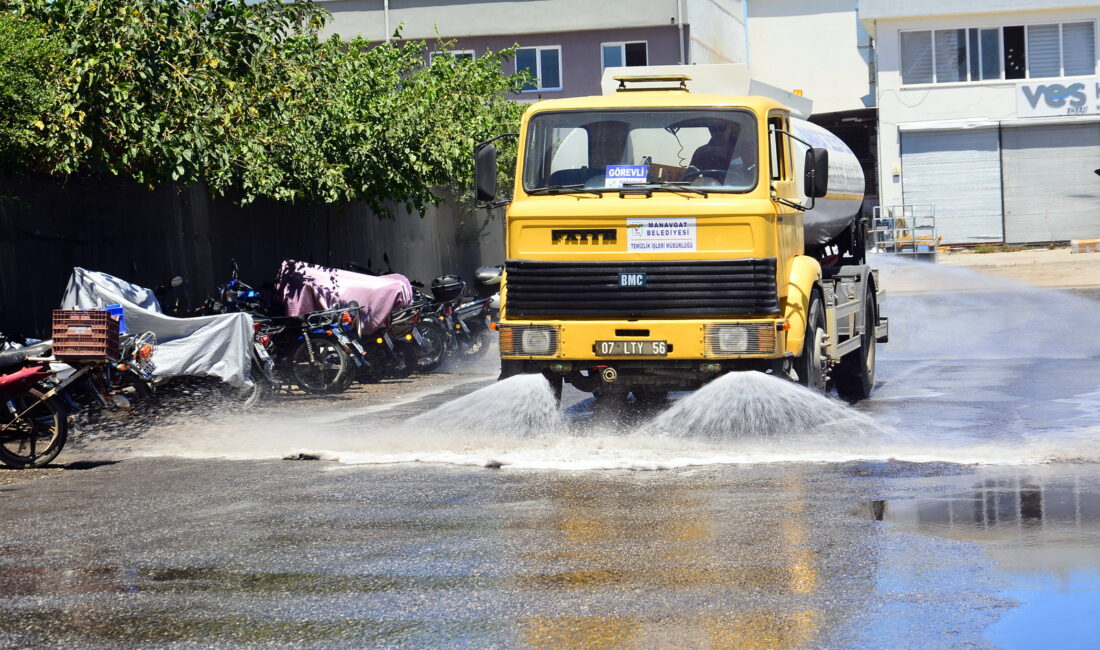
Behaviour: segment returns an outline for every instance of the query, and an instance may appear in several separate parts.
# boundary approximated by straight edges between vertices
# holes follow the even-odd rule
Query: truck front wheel
[[[795,359],[795,370],[800,384],[817,391],[824,392],[826,388],[826,362],[824,354],[825,320],[823,303],[819,292],[816,288],[812,293],[807,316],[807,322],[802,351],[801,355]]]
[[[834,379],[838,395],[846,401],[855,402],[869,397],[874,386],[876,344],[875,325],[878,321],[875,309],[876,303],[874,294],[868,290],[865,297],[864,310],[865,324],[858,352],[853,351],[843,357],[834,374]]]

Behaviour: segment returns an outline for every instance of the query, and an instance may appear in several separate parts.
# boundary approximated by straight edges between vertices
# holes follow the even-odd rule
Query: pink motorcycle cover
[[[412,288],[408,278],[399,274],[374,276],[290,260],[285,260],[281,265],[275,284],[277,296],[284,306],[286,315],[293,316],[343,307],[354,301],[362,308],[359,314],[359,334],[369,334],[388,324],[391,313],[394,309],[406,306],[412,301]]]

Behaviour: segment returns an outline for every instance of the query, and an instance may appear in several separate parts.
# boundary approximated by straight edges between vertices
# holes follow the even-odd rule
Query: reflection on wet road
[[[1077,334],[1077,323],[1098,321],[1100,302],[1079,296],[998,286],[970,294],[890,294],[891,342],[881,348],[877,393],[853,410],[757,376],[733,377],[654,409],[628,402],[620,413],[568,390],[560,413],[538,382],[503,385],[484,377],[395,403],[318,413],[279,413],[155,431],[137,440],[98,440],[79,451],[91,459],[124,461],[0,489],[0,645],[210,644],[451,647],[1094,647],[1100,631],[1100,342]],[[326,461],[281,461],[300,452]]]

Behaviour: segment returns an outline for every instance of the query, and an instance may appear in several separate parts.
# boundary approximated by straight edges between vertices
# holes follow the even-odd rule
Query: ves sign
[[[1100,113],[1100,80],[1093,79],[1069,83],[1035,82],[1017,84],[1017,113],[1019,117],[1041,117],[1092,114]]]

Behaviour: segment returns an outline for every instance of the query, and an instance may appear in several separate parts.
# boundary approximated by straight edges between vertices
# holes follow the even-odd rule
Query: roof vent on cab
[[[639,75],[637,76],[614,76],[614,80],[619,82],[616,92],[649,91],[681,91],[688,92],[687,83],[692,78],[685,75]],[[628,84],[678,83],[678,86],[660,86],[646,85],[628,88]]]

